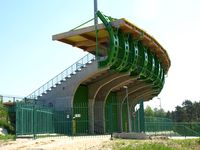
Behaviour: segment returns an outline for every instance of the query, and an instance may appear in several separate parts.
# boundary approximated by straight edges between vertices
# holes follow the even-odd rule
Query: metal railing
[[[53,78],[43,85],[26,97],[26,98],[31,99],[37,99],[39,95],[40,96],[41,96],[49,91],[50,91],[55,87],[57,86],[55,85],[62,84],[60,83],[67,80],[65,79],[72,77],[70,76],[77,73],[75,72],[82,70],[80,69],[86,67],[86,64],[91,63],[92,63],[93,60],[95,60],[95,56],[92,54],[88,53],[88,54],[69,67]]]
[[[175,122],[170,119],[166,118],[156,117],[145,117],[145,133],[149,135],[157,135],[174,136],[191,136],[200,137],[200,132],[199,134],[200,128],[200,122]]]

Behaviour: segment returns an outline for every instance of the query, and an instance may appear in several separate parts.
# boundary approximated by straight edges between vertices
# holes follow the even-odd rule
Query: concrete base
[[[139,133],[133,132],[127,133],[124,132],[120,133],[113,133],[113,137],[115,138],[130,139],[149,139],[149,135],[148,137],[145,133]]]

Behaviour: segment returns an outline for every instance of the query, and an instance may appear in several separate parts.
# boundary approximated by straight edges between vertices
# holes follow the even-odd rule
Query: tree
[[[165,117],[171,119],[176,122],[199,122],[200,120],[200,101],[198,102],[193,102],[190,100],[185,100],[180,107],[178,104],[175,109],[175,111],[171,111],[166,112],[162,109],[155,108],[152,110],[153,109],[149,106],[146,107],[145,112],[145,116],[163,117]]]
[[[172,119],[172,113],[169,111],[167,111],[166,116],[167,118]]]
[[[145,110],[145,116],[158,117],[164,117],[165,119],[166,115],[166,112],[162,109],[155,108],[152,110],[153,109],[149,106],[147,106]]]
[[[189,100],[185,100],[182,104],[184,111],[186,111],[186,116],[187,114],[186,118],[184,118],[185,121],[190,122],[193,120],[194,120],[194,114],[193,107],[193,103]]]
[[[145,114],[145,116],[149,116],[153,117],[154,116],[154,112],[151,108],[150,106],[147,106],[144,112]]]
[[[8,116],[8,113],[6,107],[4,107],[3,103],[0,103],[0,120],[7,120]]]
[[[200,102],[194,102],[193,107],[193,114],[194,112],[193,120],[199,122],[200,120]]]
[[[199,122],[200,120],[200,101],[198,102],[193,102],[190,100],[185,100],[180,107],[178,104],[175,109],[175,111],[171,111],[166,112],[162,109],[155,108],[152,110],[153,109],[149,106],[146,107],[145,112],[145,116],[160,117],[166,117],[173,120],[173,121],[180,122]]]
[[[187,115],[187,113],[185,109],[180,106],[177,106],[175,110],[175,121],[178,122],[186,122],[184,121],[188,120]]]
[[[160,108],[162,109],[154,108],[154,116],[157,117],[164,117],[165,119],[166,115],[166,111],[165,113],[164,109]]]

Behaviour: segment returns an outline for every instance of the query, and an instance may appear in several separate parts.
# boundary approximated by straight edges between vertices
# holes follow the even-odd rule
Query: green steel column
[[[144,113],[144,105],[142,100],[140,103],[139,115],[140,113],[139,117],[140,115],[140,132],[145,132],[145,126]]]

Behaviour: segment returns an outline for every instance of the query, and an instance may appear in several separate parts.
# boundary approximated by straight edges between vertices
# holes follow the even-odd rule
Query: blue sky
[[[74,1],[58,0],[54,1],[44,0],[34,0],[30,1],[24,0],[0,0],[0,34],[0,57],[1,61],[0,66],[0,94],[7,95],[11,95],[26,96],[53,77],[82,57],[86,54],[81,50],[62,43],[50,40],[53,34],[67,31],[84,22],[93,17],[93,0],[80,0]],[[99,9],[106,14],[116,18],[125,18],[142,28],[157,39],[164,48],[168,51],[172,64],[163,90],[159,96],[162,102],[162,107],[166,110],[172,110],[176,105],[180,105],[184,99],[189,99],[199,101],[200,97],[199,84],[200,86],[200,73],[199,69],[200,61],[199,57],[200,51],[199,41],[200,29],[200,1],[196,0],[125,0],[108,0],[99,0]],[[147,104],[158,107],[159,102],[156,98]]]

